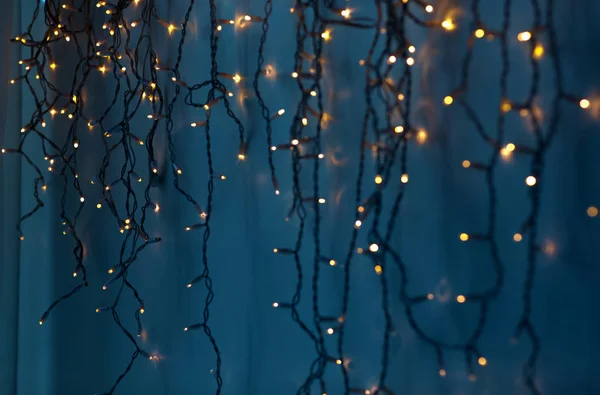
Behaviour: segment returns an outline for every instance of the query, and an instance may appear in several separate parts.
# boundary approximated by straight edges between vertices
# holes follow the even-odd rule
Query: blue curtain
[[[214,110],[212,133],[215,171],[228,179],[215,185],[212,229],[207,249],[215,296],[210,308],[210,324],[222,354],[223,395],[294,394],[305,380],[315,355],[313,343],[290,318],[289,310],[272,308],[273,301],[289,302],[298,278],[293,262],[272,251],[293,245],[297,234],[298,221],[285,219],[292,201],[290,156],[277,151],[274,162],[279,172],[281,194],[275,197],[270,182],[264,126],[251,84],[256,65],[260,24],[251,24],[243,29],[224,28],[217,53],[221,71],[243,76],[235,91],[234,110],[245,127],[249,143],[246,161],[238,161],[237,128],[223,111]],[[24,225],[25,240],[19,241],[16,226],[19,215],[33,207],[33,170],[15,156],[0,156],[0,395],[96,394],[108,391],[128,363],[134,348],[108,315],[94,310],[111,303],[115,291],[100,289],[109,277],[106,271],[118,262],[123,237],[108,210],[94,208],[101,192],[91,183],[105,154],[96,130],[82,136],[79,169],[87,203],[78,223],[79,238],[83,239],[90,286],[58,306],[43,326],[37,325],[41,314],[53,300],[73,288],[73,239],[63,235],[59,216],[62,182],[49,176],[44,208]],[[476,324],[477,306],[455,304],[455,296],[488,288],[495,278],[488,249],[478,243],[460,243],[460,232],[476,233],[486,226],[488,207],[483,175],[463,170],[461,161],[487,159],[490,147],[483,143],[459,107],[441,107],[441,99],[458,84],[468,31],[467,2],[438,2],[434,5],[439,16],[452,10],[460,28],[455,33],[411,27],[409,36],[416,47],[414,120],[428,132],[426,143],[410,145],[408,164],[410,180],[393,239],[408,268],[411,294],[435,294],[435,299],[416,308],[416,317],[429,335],[451,342],[464,342]],[[587,206],[600,205],[597,114],[564,104],[559,134],[547,154],[539,237],[544,252],[538,259],[533,301],[533,320],[541,340],[537,385],[547,395],[600,393],[597,299],[599,219],[586,216]],[[146,227],[163,241],[144,250],[129,274],[145,303],[143,348],[159,356],[159,362],[138,359],[115,393],[120,394],[189,394],[215,392],[215,354],[202,332],[183,332],[184,327],[201,319],[206,294],[202,287],[187,289],[185,285],[201,272],[201,233],[183,231],[198,218],[168,178],[151,191],[161,211],[151,214]],[[523,308],[522,291],[526,268],[526,244],[511,240],[530,210],[526,183],[531,158],[515,155],[498,167],[498,244],[506,273],[502,292],[493,303],[479,348],[488,360],[487,367],[477,367],[477,381],[469,380],[462,353],[445,353],[447,377],[440,378],[434,350],[418,338],[408,323],[398,292],[401,275],[391,269],[388,275],[393,329],[388,386],[397,394],[527,394],[521,371],[532,347],[527,340],[510,342]],[[372,33],[336,26],[325,50],[325,109],[333,118],[323,134],[324,159],[320,187],[327,202],[322,211],[320,242],[326,254],[343,262],[352,231],[361,124],[364,111],[364,69],[358,64],[368,50]],[[373,388],[379,376],[384,327],[380,281],[369,259],[358,256],[353,259],[344,356],[353,388]],[[597,93],[599,60],[596,49],[600,31],[595,16],[600,14],[600,3],[592,0],[557,1],[555,14],[566,87],[575,94],[590,97]],[[291,77],[295,47],[295,19],[290,14],[291,1],[275,0],[264,60],[278,71],[276,78],[261,81],[264,98],[271,111],[282,108],[291,110],[273,122],[273,143],[288,143],[291,115],[299,97],[297,85]],[[36,3],[4,0],[0,30],[3,58],[0,62],[0,146],[18,145],[20,128],[35,108],[25,85],[10,86],[8,80],[19,72],[17,62],[24,54],[7,40],[25,30]],[[206,198],[207,162],[204,135],[188,125],[204,116],[201,111],[180,105],[176,108],[174,143],[183,186],[200,201]],[[493,130],[499,101],[500,60],[498,43],[477,41],[467,100],[476,108],[486,128]],[[181,70],[182,79],[192,84],[206,79],[210,72],[208,3],[197,2],[190,21]],[[531,28],[530,2],[514,1],[511,21],[509,97],[525,97],[531,76],[526,48],[516,40],[517,33]],[[320,311],[338,315],[341,309],[344,267],[340,265],[322,268]],[[112,97],[114,82],[94,74],[84,94],[88,109],[103,109]],[[219,0],[219,18],[264,14],[262,0]],[[305,239],[301,317],[311,320],[311,262],[313,242],[310,236]],[[533,144],[533,135],[519,114],[507,117],[507,140],[519,145]],[[154,33],[161,63],[173,64],[180,33],[170,38],[159,25]],[[187,7],[187,0],[172,0],[158,5],[161,17],[178,25]],[[503,2],[481,2],[482,19],[493,29],[501,27]],[[140,305],[128,294],[119,305],[124,324],[135,330],[134,313]],[[554,87],[548,58],[542,64],[542,103],[546,105]],[[327,369],[328,394],[342,394],[343,383],[339,369]],[[164,125],[156,135],[158,163],[169,165]],[[375,16],[372,1],[352,1],[356,15]],[[71,76],[59,74],[71,55],[66,48],[57,54],[57,80]],[[58,140],[68,121],[57,118],[48,127]],[[151,122],[139,117],[134,123],[143,137]],[[372,158],[368,157],[366,181],[375,177]],[[37,163],[44,163],[39,147],[30,144]],[[79,199],[73,194],[67,206],[73,211]],[[357,245],[367,249],[367,238],[361,234]],[[326,337],[333,351],[336,334]],[[307,227],[315,225],[309,211]],[[311,182],[309,171],[302,181]]]

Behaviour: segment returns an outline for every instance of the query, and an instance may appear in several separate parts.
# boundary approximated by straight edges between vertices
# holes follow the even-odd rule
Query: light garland
[[[409,40],[408,25],[453,34],[464,27],[449,13],[420,0],[375,0],[371,5],[377,18],[363,18],[359,8],[336,8],[334,0],[297,0],[289,13],[296,21],[296,46],[292,76],[300,94],[296,109],[273,108],[266,100],[260,79],[275,79],[280,75],[273,65],[265,64],[264,55],[272,18],[273,0],[264,0],[264,15],[237,15],[232,19],[218,19],[217,0],[209,0],[211,76],[202,82],[187,81],[180,74],[188,25],[196,2],[191,0],[180,25],[161,19],[154,0],[72,1],[48,0],[37,5],[28,31],[11,39],[30,53],[18,62],[25,72],[10,80],[10,84],[24,83],[29,89],[37,107],[28,123],[19,130],[23,140],[16,148],[2,148],[2,154],[18,154],[35,170],[34,189],[35,207],[21,217],[17,227],[20,240],[25,240],[22,224],[44,206],[39,193],[47,190],[49,177],[60,177],[63,182],[60,219],[75,245],[73,275],[80,283],[51,303],[38,320],[41,326],[60,303],[88,287],[88,273],[83,262],[84,246],[78,234],[78,219],[87,201],[78,171],[81,125],[100,136],[105,154],[93,184],[102,194],[94,207],[109,210],[123,236],[120,261],[109,269],[102,291],[117,290],[112,304],[96,308],[98,315],[110,312],[115,323],[131,342],[134,350],[129,363],[107,393],[112,394],[140,356],[157,363],[161,358],[144,350],[138,339],[143,331],[144,300],[128,278],[129,270],[145,248],[162,240],[146,230],[147,211],[160,212],[160,205],[152,197],[152,188],[163,181],[170,161],[173,186],[198,213],[182,231],[202,233],[202,271],[184,286],[190,289],[201,283],[207,291],[201,320],[183,328],[184,332],[202,331],[214,349],[216,393],[222,392],[221,353],[209,324],[210,306],[214,296],[207,251],[211,230],[215,182],[228,180],[214,168],[211,140],[211,111],[221,105],[238,131],[237,160],[247,161],[248,144],[244,127],[233,108],[234,89],[248,78],[218,64],[219,34],[230,26],[237,30],[261,27],[252,87],[260,108],[266,134],[266,155],[274,195],[282,194],[274,156],[291,154],[292,203],[286,217],[299,223],[296,239],[287,246],[272,249],[277,256],[294,261],[297,278],[290,300],[272,302],[276,310],[289,310],[292,319],[314,344],[316,355],[297,394],[310,394],[316,384],[321,394],[327,394],[326,370],[339,369],[345,393],[395,394],[389,386],[390,342],[394,326],[390,303],[392,283],[387,273],[396,268],[400,274],[399,295],[408,323],[418,338],[433,349],[442,378],[448,374],[444,360],[445,352],[463,352],[469,380],[476,381],[477,370],[487,366],[490,358],[479,345],[488,320],[490,305],[502,291],[505,268],[499,253],[497,225],[498,213],[496,171],[501,160],[518,156],[532,159],[524,187],[529,188],[531,205],[528,216],[511,238],[518,243],[527,237],[527,271],[522,295],[523,309],[514,336],[526,336],[532,348],[523,370],[524,383],[532,394],[542,394],[536,382],[536,370],[541,344],[531,317],[535,272],[540,253],[553,254],[557,248],[552,243],[541,246],[538,238],[545,155],[558,131],[561,104],[568,101],[586,111],[594,104],[588,99],[565,92],[554,21],[554,0],[546,0],[544,17],[539,0],[530,0],[534,17],[531,27],[511,37],[511,0],[503,0],[502,28],[497,31],[485,25],[479,13],[480,0],[470,0],[468,37],[459,86],[441,98],[439,105],[453,112],[458,106],[491,152],[484,163],[464,158],[463,170],[479,172],[484,177],[488,198],[487,226],[480,232],[459,233],[459,242],[486,244],[495,279],[491,287],[480,292],[456,294],[456,304],[477,304],[477,324],[465,342],[450,343],[427,334],[414,315],[420,304],[437,299],[433,293],[408,294],[408,264],[391,241],[405,193],[411,184],[407,160],[410,146],[427,143],[430,135],[412,119],[415,103],[413,72],[419,65],[418,49]],[[352,233],[344,257],[332,256],[321,243],[322,209],[328,203],[321,179],[325,153],[322,139],[324,130],[335,119],[325,110],[325,47],[344,35],[344,29],[361,29],[372,38],[368,53],[358,66],[365,71],[363,121],[360,128],[358,171],[355,187],[355,214],[347,223]],[[374,388],[350,380],[345,341],[353,259],[369,259],[379,280],[384,321],[379,377]],[[205,128],[208,177],[207,194],[203,205],[180,185],[180,178],[189,174],[179,166],[173,137],[175,105],[182,102],[197,112],[190,128]],[[494,134],[487,131],[468,99],[470,68],[478,46],[499,43],[501,56],[500,97]],[[510,44],[526,45],[532,74],[528,97],[521,101],[508,97],[508,80],[513,72],[508,54]],[[343,286],[339,313],[324,312],[320,302],[321,272],[342,266]],[[98,113],[87,108],[86,81],[94,73],[114,79],[117,87],[108,107]],[[537,103],[541,74],[540,61],[550,58],[554,92],[546,129],[542,124]],[[505,140],[505,119],[515,112],[530,122],[536,139],[533,148]],[[59,44],[78,54],[72,86],[62,90],[52,83],[52,74],[69,68],[52,55]],[[175,65],[162,65],[150,32],[159,27],[169,37],[179,37]],[[137,301],[135,333],[122,324],[117,308],[126,291]],[[55,140],[42,129],[58,117],[66,117],[70,126],[64,140]],[[37,138],[41,144],[49,176],[24,148],[25,140]],[[156,131],[165,124],[169,157],[158,159],[154,147]],[[309,271],[311,318],[300,317],[305,272]],[[273,142],[273,124],[280,128],[291,118],[289,140]],[[32,31],[41,11],[45,19],[44,37],[34,37]],[[131,132],[137,122],[152,122],[144,139]],[[311,236],[314,248],[310,262],[301,260],[301,251]],[[122,155],[120,176],[113,178],[109,169],[118,153]],[[135,159],[141,153],[147,154],[147,176]],[[74,215],[66,211],[73,195],[80,202]],[[123,115],[117,123],[108,123],[118,106]],[[374,176],[370,179],[368,151],[373,151]],[[114,190],[125,189],[125,202],[112,195]],[[587,216],[598,216],[597,207],[587,207]],[[310,174],[311,184],[307,189],[300,180]],[[367,244],[360,246],[359,233],[366,233]],[[104,20],[95,24],[98,10],[104,13]],[[332,348],[326,337],[337,337]],[[541,40],[549,42],[547,52]],[[144,185],[142,194],[136,184]],[[193,96],[202,92],[202,100]]]

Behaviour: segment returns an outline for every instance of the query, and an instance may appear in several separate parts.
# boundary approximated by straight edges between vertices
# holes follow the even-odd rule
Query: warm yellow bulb
[[[340,12],[341,16],[342,16],[346,19],[350,18],[351,14],[351,10],[347,8]]]
[[[404,127],[402,126],[396,126],[394,129],[395,133],[399,134],[403,132],[404,131]]]
[[[482,357],[479,357],[478,360],[479,365],[484,366],[488,365],[487,364],[487,362],[486,358]]]
[[[441,369],[439,370],[439,374],[441,377],[445,377],[446,375],[446,371],[445,369]]]
[[[429,300],[433,300],[434,299],[434,295],[430,293],[430,294],[427,295],[427,299]]]
[[[519,41],[524,42],[528,41],[531,39],[532,35],[529,31],[522,31],[524,32],[520,32],[517,37]]]
[[[452,20],[450,19],[445,19],[441,24],[442,27],[447,30],[450,31],[454,30],[456,27]]]
[[[471,166],[471,162],[469,160],[465,160],[462,162],[462,166],[465,168],[469,168]]]
[[[427,140],[428,136],[427,132],[423,129],[420,129],[417,134],[417,142],[420,144],[424,144]]]
[[[409,178],[408,174],[402,174],[401,179],[400,177],[400,181],[404,184],[406,184],[409,180]]]
[[[369,249],[371,252],[377,252],[379,250],[379,246],[375,243],[371,243],[373,244],[370,244]]]
[[[523,238],[521,234],[520,233],[516,233],[513,235],[513,239],[515,242],[519,242],[522,241],[522,237]]]
[[[444,104],[446,105],[450,105],[452,104],[454,99],[453,98],[452,96],[446,96],[444,99]]]
[[[388,63],[391,64],[395,63],[397,60],[396,56],[392,55],[388,57]]]
[[[516,148],[515,144],[511,143],[508,143],[505,147],[505,149],[509,152],[513,152]]]
[[[362,221],[358,220],[356,220],[354,226],[357,229],[361,227],[362,225]]]
[[[508,112],[512,110],[512,106],[510,102],[507,100],[503,100],[502,104],[501,105],[501,110],[504,112]]]
[[[428,13],[432,13],[434,10],[433,6],[431,5],[426,5],[425,10]]]
[[[334,259],[330,259],[329,261],[329,265],[332,266],[332,267],[336,265],[336,261]]]
[[[594,206],[590,206],[587,210],[587,215],[591,217],[596,217],[598,215],[599,209]]]
[[[484,30],[480,28],[481,29],[477,29],[474,33],[474,35],[478,38],[483,38],[485,36],[485,32]]]
[[[406,60],[406,64],[409,66],[410,66],[414,65],[415,61],[414,58],[410,57],[409,56]]]
[[[532,54],[534,58],[534,59],[538,59],[542,58],[545,52],[545,50],[542,44],[541,43],[537,43],[534,49]]]
[[[466,299],[464,295],[458,295],[456,298],[457,302],[462,304],[463,303],[467,300]]]
[[[376,175],[374,180],[376,184],[381,184],[383,181],[383,179],[381,175]]]
[[[535,177],[533,176],[528,176],[526,179],[526,184],[529,186],[533,186],[535,185],[537,181]]]
[[[242,79],[240,75],[236,73],[232,78],[233,80],[236,84],[240,82],[241,80]]]
[[[383,270],[382,271],[382,267],[379,265],[375,265],[374,269],[377,275],[381,275]]]
[[[587,109],[589,108],[591,104],[589,100],[586,99],[582,99],[579,103],[579,104],[582,109]]]
[[[332,328],[328,328],[327,331],[328,334],[331,335],[334,333],[334,329]]]
[[[321,35],[321,36],[325,41],[329,41],[331,38],[331,34],[330,30],[325,30]]]
[[[410,45],[408,48],[408,50],[410,53],[414,53],[416,51],[416,47],[414,45]]]
[[[464,241],[468,241],[469,239],[469,235],[466,233],[461,233],[459,236],[460,240],[464,242]]]

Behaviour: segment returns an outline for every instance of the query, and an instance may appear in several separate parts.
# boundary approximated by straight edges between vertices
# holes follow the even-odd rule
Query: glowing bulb
[[[280,116],[284,114],[285,113],[285,109],[281,109],[277,111],[277,114]]]
[[[598,208],[594,207],[595,206],[590,206],[587,210],[587,215],[591,217],[596,217],[598,214]]]
[[[372,252],[377,252],[379,250],[379,246],[375,243],[373,243],[369,246],[369,250]]]
[[[415,65],[413,64],[415,63],[414,58],[410,57],[409,57],[406,60],[406,64],[409,66]]]
[[[53,70],[55,70],[57,66],[56,63],[52,62],[49,67]]]
[[[329,41],[331,38],[331,31],[329,30],[325,30],[321,35],[321,36],[325,41]]]
[[[429,300],[433,300],[434,299],[434,295],[430,293],[430,294],[427,295],[427,299]]]
[[[376,175],[375,179],[374,180],[376,184],[381,184],[383,181],[383,179],[381,175]]]
[[[140,314],[144,314],[145,310],[144,308],[140,308],[139,310]]]
[[[85,199],[82,195],[80,198],[80,202],[82,202],[82,204],[85,200]]]
[[[298,73],[296,72],[292,72],[291,74],[292,78],[298,78]]]
[[[511,143],[508,143],[505,147],[505,149],[509,152],[513,152],[516,148],[515,144]]]
[[[463,168],[469,168],[471,166],[471,162],[468,160],[464,160],[462,163]]]
[[[542,58],[545,52],[545,50],[542,44],[541,43],[537,43],[533,51],[533,55],[534,59],[538,59]]]
[[[331,335],[334,333],[334,329],[332,328],[328,328],[327,331],[328,334]]]
[[[512,110],[512,106],[510,102],[507,100],[503,100],[502,104],[501,105],[501,110],[504,112],[508,112]]]
[[[326,202],[326,199],[322,198],[319,198],[318,201],[318,203],[323,204],[327,203]]]
[[[535,185],[537,181],[535,177],[533,176],[528,176],[525,181],[528,186],[533,186]]]
[[[101,203],[99,203],[96,205],[97,209],[100,209],[102,207]]]
[[[276,302],[271,305],[275,308],[277,308],[279,305],[279,303]]]
[[[426,5],[425,10],[428,13],[432,13],[434,10],[433,6],[431,5]]]
[[[469,239],[469,235],[465,233],[461,233],[459,236],[460,240],[464,242],[464,241],[468,241]]]
[[[342,364],[342,360],[338,359],[337,358],[336,363],[337,365],[341,365]]]
[[[362,221],[358,220],[356,220],[355,223],[354,227],[357,229],[361,227],[362,223]]]
[[[463,303],[467,300],[466,299],[464,295],[458,295],[456,298],[457,302],[462,304]]]
[[[388,57],[388,63],[391,64],[395,63],[397,60],[396,56],[392,55]]]
[[[528,31],[523,31],[525,32],[520,32],[517,36],[518,40],[522,42],[525,42],[530,40],[532,36],[532,34]]]
[[[477,29],[474,33],[474,35],[478,38],[483,38],[485,34],[485,32],[484,30],[480,28],[481,29]]]
[[[487,364],[487,362],[486,358],[482,357],[479,357],[478,360],[479,365],[484,366],[488,365]]]
[[[400,177],[400,181],[404,184],[406,184],[409,180],[409,178],[408,174],[402,174],[401,179]]]
[[[79,146],[79,142],[78,141],[74,141],[73,146],[76,150]]]
[[[452,96],[446,96],[444,99],[444,104],[449,106],[450,105],[453,103],[453,99],[454,100]]]
[[[351,10],[347,8],[340,12],[341,16],[342,16],[346,19],[350,18],[351,14]]]
[[[403,132],[404,131],[404,127],[402,126],[396,126],[394,129],[395,133],[399,134]]]
[[[588,109],[590,106],[590,101],[586,99],[582,99],[579,104],[582,109]]]
[[[236,73],[232,78],[235,83],[238,84],[241,80],[242,79],[240,75]]]
[[[441,25],[445,30],[450,31],[454,30],[456,27],[452,20],[450,19],[445,19],[441,24]]]
[[[292,141],[291,139],[291,144],[295,146],[297,146],[299,144],[299,140],[297,139],[293,139]]]
[[[513,236],[513,240],[516,242],[520,242],[522,239],[523,238],[521,234],[519,233],[515,233]]]
[[[307,126],[308,122],[308,120],[305,116],[303,119],[302,117],[302,124],[305,126]]]
[[[423,129],[420,129],[422,130],[419,130],[416,137],[417,137],[417,142],[420,144],[424,144],[427,140],[428,136],[427,132]]]
[[[381,266],[379,265],[375,265],[374,269],[377,275],[381,275],[382,271],[383,271]]]
[[[334,266],[336,265],[336,261],[334,259],[330,259],[332,260],[329,260],[329,265],[333,267]]]
[[[446,371],[445,369],[441,369],[439,370],[439,374],[441,377],[445,377],[446,375]]]

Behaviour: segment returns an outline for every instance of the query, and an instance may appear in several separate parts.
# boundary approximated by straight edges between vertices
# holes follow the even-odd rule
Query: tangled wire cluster
[[[480,172],[487,191],[487,223],[479,233],[461,233],[459,240],[484,244],[489,250],[489,266],[496,279],[489,288],[476,293],[456,295],[456,302],[477,305],[476,325],[464,342],[454,343],[429,335],[414,315],[421,304],[436,298],[432,293],[409,295],[407,268],[410,264],[391,240],[409,181],[408,156],[411,145],[424,143],[429,135],[412,120],[414,105],[420,100],[413,91],[414,69],[419,67],[409,32],[416,28],[452,31],[459,28],[450,11],[442,12],[421,0],[375,0],[361,4],[359,9],[337,6],[334,0],[296,0],[288,15],[297,22],[293,77],[300,96],[292,115],[288,141],[274,145],[273,124],[286,111],[266,102],[262,81],[276,72],[264,59],[266,41],[273,39],[270,27],[274,0],[265,0],[262,16],[243,15],[230,19],[220,14],[217,0],[208,0],[210,20],[210,74],[200,83],[180,74],[189,23],[194,12],[205,12],[206,5],[190,0],[180,25],[161,19],[155,0],[92,1],[88,0],[39,0],[28,29],[11,40],[29,55],[20,61],[24,72],[10,82],[25,84],[36,106],[22,132],[21,144],[1,151],[22,156],[36,172],[32,190],[37,205],[21,217],[17,228],[23,241],[23,223],[45,205],[39,195],[48,188],[50,176],[63,182],[60,217],[75,246],[73,275],[81,281],[51,304],[38,321],[41,326],[62,301],[75,296],[89,284],[84,258],[84,245],[78,234],[78,217],[89,204],[79,174],[80,134],[92,131],[97,141],[94,150],[104,149],[104,156],[91,183],[102,192],[96,208],[107,207],[123,236],[119,262],[110,268],[103,290],[117,288],[113,302],[95,311],[111,313],[114,321],[133,346],[132,359],[107,393],[112,394],[139,357],[157,360],[138,340],[143,330],[144,300],[128,277],[129,269],[141,259],[143,249],[162,240],[146,227],[148,211],[161,210],[152,193],[170,167],[174,187],[197,212],[198,217],[184,230],[202,232],[202,266],[199,274],[186,285],[188,289],[200,283],[207,290],[201,318],[184,329],[202,331],[214,349],[216,393],[222,392],[221,353],[209,323],[210,307],[214,295],[207,252],[213,214],[215,181],[227,179],[213,167],[211,112],[222,108],[239,133],[237,161],[246,161],[248,143],[243,123],[236,114],[233,87],[244,77],[230,72],[218,62],[220,32],[229,25],[242,26],[253,24],[262,26],[252,87],[261,112],[265,132],[264,158],[268,162],[274,193],[280,195],[279,172],[291,175],[292,203],[287,216],[298,224],[297,238],[288,245],[273,250],[284,259],[293,259],[297,273],[295,289],[288,301],[275,302],[272,306],[289,311],[292,319],[314,344],[315,356],[298,394],[310,394],[316,385],[323,394],[327,394],[326,369],[339,369],[345,393],[394,394],[388,383],[391,336],[394,330],[389,298],[400,298],[409,325],[421,341],[430,346],[437,360],[441,377],[446,375],[444,357],[447,352],[463,352],[470,379],[475,380],[477,367],[488,364],[479,343],[489,317],[489,308],[504,286],[504,266],[499,253],[497,228],[498,204],[496,173],[501,157],[520,155],[531,162],[526,184],[530,192],[530,212],[513,241],[527,240],[527,275],[522,290],[523,309],[514,337],[525,335],[532,347],[523,369],[524,382],[532,394],[542,394],[535,380],[540,343],[532,318],[532,298],[538,255],[544,251],[537,238],[545,155],[559,129],[561,103],[571,101],[585,109],[590,107],[589,100],[567,93],[564,87],[558,49],[553,0],[528,0],[534,16],[530,29],[511,37],[512,0],[504,0],[500,27],[487,26],[480,16],[480,0],[468,0],[460,19],[470,21],[458,87],[442,99],[441,105],[458,107],[489,149],[488,160],[481,162],[463,161],[464,170]],[[327,83],[324,52],[333,30],[341,36],[346,29],[355,29],[370,37],[370,46],[360,65],[364,70],[364,107],[360,131],[358,169],[355,184],[355,214],[345,256],[333,258],[321,244],[321,206],[327,202],[322,193],[323,131],[336,122],[326,110],[323,95]],[[351,382],[346,361],[345,338],[353,260],[359,255],[369,258],[380,280],[381,302],[385,323],[378,383],[370,388]],[[173,130],[179,120],[173,115],[177,105],[190,107],[206,115],[188,126],[205,130],[208,185],[205,198],[196,198],[179,184],[184,170],[178,166]],[[480,116],[466,97],[470,89],[470,67],[482,40],[499,46],[501,62],[500,94],[495,131],[486,130]],[[529,94],[521,100],[508,97],[507,81],[514,71],[508,56],[508,44],[515,39],[528,47],[531,70]],[[344,269],[340,312],[323,311],[319,290],[322,269],[338,265]],[[535,135],[535,146],[519,146],[505,141],[505,118],[515,112],[528,121]],[[543,121],[538,103],[542,56],[550,61],[554,94]],[[97,73],[114,80],[114,90],[105,107],[87,105],[94,95],[88,85]],[[173,63],[164,65],[155,37],[157,29],[179,38]],[[118,302],[130,293],[137,302],[135,331],[121,323]],[[305,281],[310,281],[312,316],[304,319],[299,312]],[[168,158],[158,158],[155,152],[155,135],[164,131],[168,142]],[[274,155],[291,155],[291,174],[277,168]],[[40,165],[27,140],[40,141],[47,170]],[[58,122],[67,133],[56,136],[44,131],[49,122]],[[70,50],[70,64],[59,64],[55,52]],[[72,77],[70,83],[53,83],[56,72]],[[150,119],[152,125],[142,134],[137,133],[142,118]],[[401,284],[390,284],[388,273],[397,269]],[[365,231],[369,247],[359,248],[358,233]],[[76,212],[67,210],[73,195],[80,199]],[[376,175],[372,183],[365,178],[371,165]],[[325,341],[327,335],[337,336],[335,348]],[[310,245],[312,260],[301,259]],[[309,173],[310,186],[300,182]],[[43,24],[43,34],[33,33]],[[392,294],[392,286],[400,288],[398,294]]]

